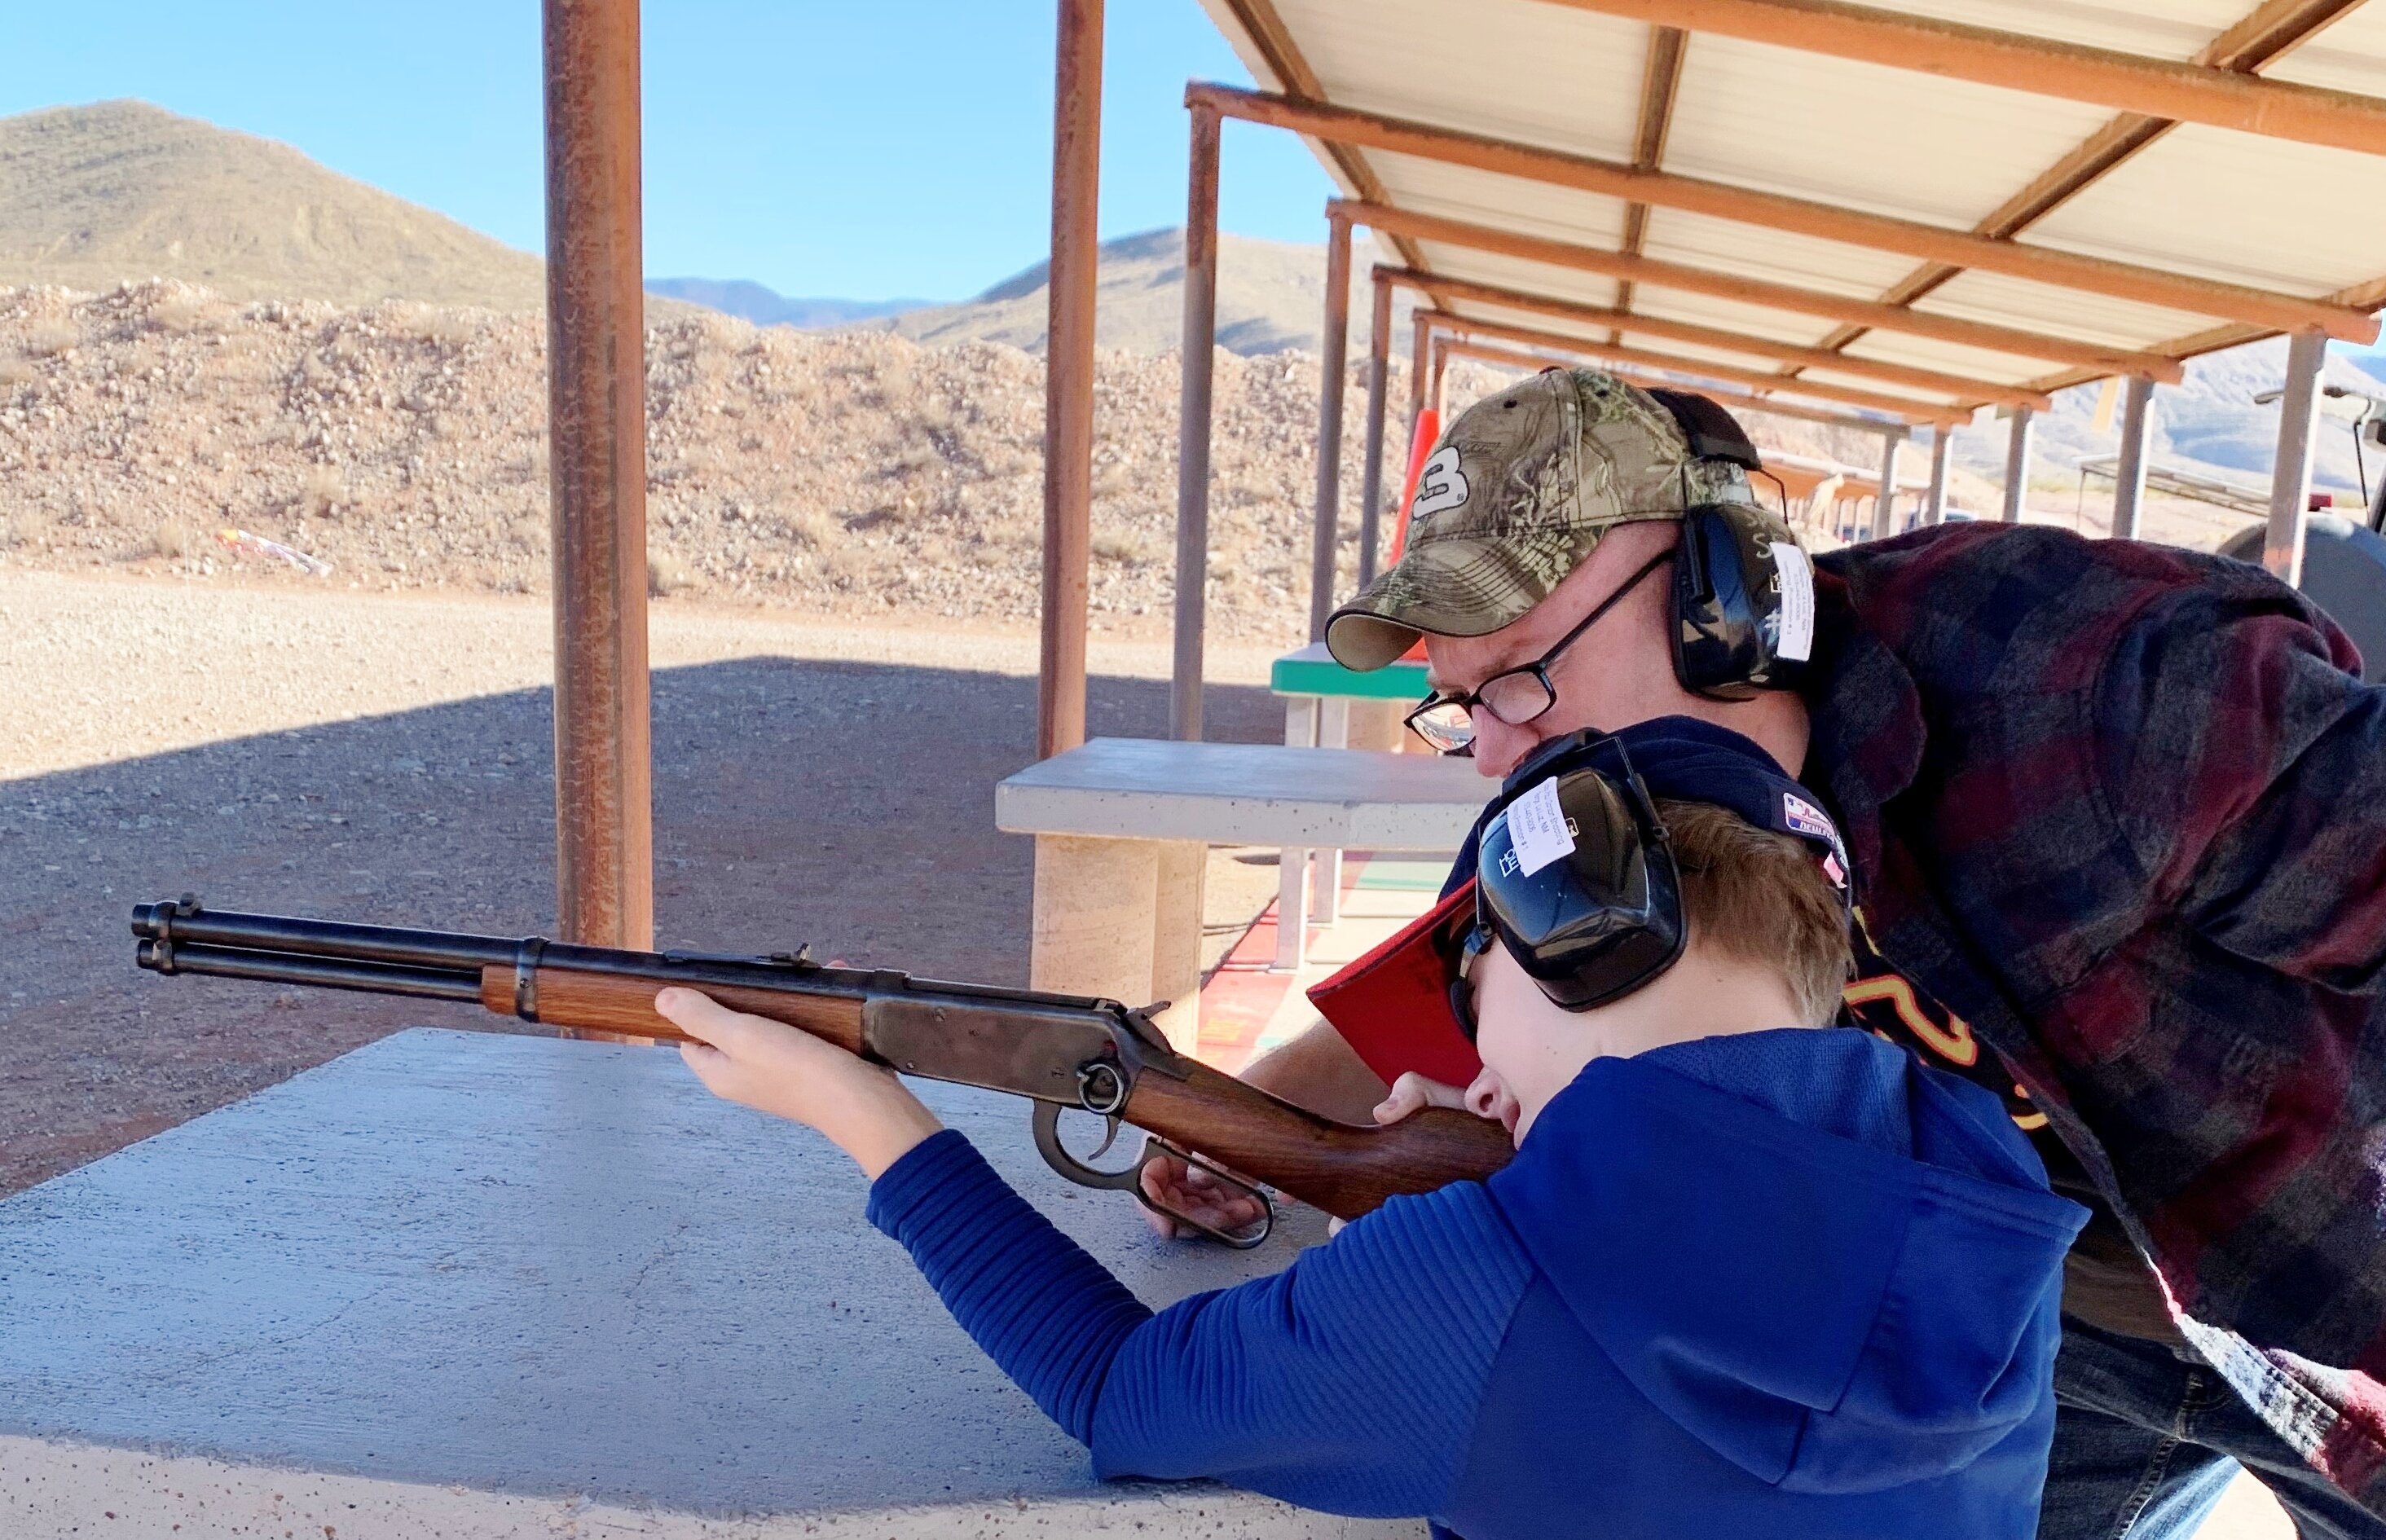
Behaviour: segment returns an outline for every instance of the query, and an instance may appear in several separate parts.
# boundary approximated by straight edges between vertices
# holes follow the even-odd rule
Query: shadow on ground
[[[134,970],[127,918],[132,903],[194,891],[219,907],[512,934],[552,931],[554,863],[550,695],[544,690],[496,695],[0,783],[0,1193],[14,1191],[255,1091],[404,1025],[488,1026],[471,1007],[298,991],[229,980],[157,978]],[[1034,758],[1035,681],[1011,675],[761,657],[658,671],[653,683],[658,943],[717,950],[777,950],[810,942],[823,954],[939,977],[1023,983],[1033,842],[993,829],[993,785]],[[1090,682],[1089,730],[1098,735],[1163,736],[1166,682],[1099,678]],[[1212,687],[1204,706],[1212,739],[1280,742],[1281,708],[1262,688]]]

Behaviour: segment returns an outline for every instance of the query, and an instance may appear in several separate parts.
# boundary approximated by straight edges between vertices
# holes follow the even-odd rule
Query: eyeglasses
[[[1441,754],[1456,754],[1471,748],[1474,737],[1473,711],[1478,707],[1506,725],[1524,726],[1549,711],[1556,703],[1556,690],[1547,672],[1559,656],[1649,576],[1674,558],[1670,549],[1652,557],[1535,661],[1494,674],[1469,693],[1435,692],[1404,719],[1408,727]]]

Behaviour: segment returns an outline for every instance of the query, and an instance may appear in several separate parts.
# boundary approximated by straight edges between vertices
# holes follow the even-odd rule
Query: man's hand
[[[1295,1105],[1345,1121],[1356,1120],[1385,1093],[1383,1085],[1333,1028],[1319,1020],[1304,1033],[1249,1064],[1239,1076],[1245,1083]],[[1201,1171],[1175,1158],[1163,1158],[1144,1168],[1143,1191],[1148,1197],[1163,1202],[1230,1232],[1256,1221],[1261,1214],[1257,1202],[1224,1190]],[[1163,1239],[1199,1233],[1146,1208],[1146,1221]]]
[[[1385,1099],[1371,1110],[1377,1124],[1388,1125],[1400,1121],[1429,1106],[1472,1111],[1467,1091],[1410,1071],[1400,1075]]]
[[[1143,1196],[1217,1230],[1232,1233],[1257,1224],[1263,1210],[1259,1200],[1221,1184],[1216,1177],[1173,1156],[1163,1156],[1143,1168]],[[1146,1208],[1142,1216],[1164,1240],[1191,1239],[1202,1232]]]
[[[657,1012],[699,1042],[681,1045],[681,1057],[709,1090],[718,1096],[815,1128],[843,1148],[873,1181],[911,1148],[941,1129],[941,1123],[890,1071],[783,1023],[728,1009],[695,989],[670,986],[657,994]]]

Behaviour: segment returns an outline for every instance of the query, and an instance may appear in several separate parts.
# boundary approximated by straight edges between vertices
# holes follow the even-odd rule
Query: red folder
[[[1472,880],[1418,920],[1307,992],[1311,1001],[1375,1073],[1388,1083],[1411,1070],[1449,1084],[1466,1086],[1480,1070],[1480,1060],[1460,1026],[1449,998],[1463,942],[1474,923],[1476,895]]]

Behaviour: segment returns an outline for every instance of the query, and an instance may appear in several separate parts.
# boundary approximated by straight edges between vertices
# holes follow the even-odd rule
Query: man
[[[1754,740],[1827,800],[1851,849],[1861,908],[1851,1019],[2001,1093],[2064,1191],[2094,1209],[2067,1267],[2057,1424],[2041,1536],[2189,1536],[2242,1462],[2279,1496],[2305,1535],[2386,1538],[2386,691],[2358,682],[2358,656],[2333,624],[2288,588],[2246,565],[2133,542],[2091,542],[2042,528],[1948,526],[1823,557],[1805,614],[1788,527],[1751,509],[1753,456],[1713,403],[1640,391],[1594,370],[1550,371],[1476,405],[1451,425],[1422,482],[1403,559],[1331,620],[1327,644],[1346,667],[1380,668],[1424,637],[1438,708],[1414,720],[1463,734],[1482,772],[1500,778],[1547,738],[1673,714],[1702,718]],[[1686,688],[1676,662],[1684,515],[1706,507],[1768,533],[1780,576],[1766,592],[1782,688]],[[1338,1034],[1322,1026],[1250,1067],[1247,1079],[1288,1099],[1363,1121],[1385,1086]]]

